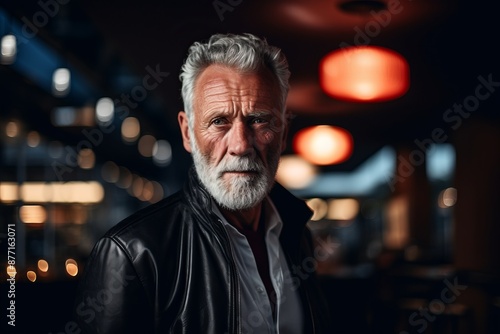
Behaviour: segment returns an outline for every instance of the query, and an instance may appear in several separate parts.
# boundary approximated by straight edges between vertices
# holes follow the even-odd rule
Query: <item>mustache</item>
[[[264,166],[262,162],[257,159],[253,158],[245,157],[231,157],[221,161],[218,166],[218,173],[220,177],[223,173],[230,172],[251,172],[260,173],[264,171]]]

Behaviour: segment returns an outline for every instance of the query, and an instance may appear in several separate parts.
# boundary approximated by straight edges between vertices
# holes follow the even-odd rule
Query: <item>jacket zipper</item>
[[[222,236],[225,240],[226,245],[229,245],[229,255],[225,246],[225,245],[221,243],[221,247],[230,258],[228,260],[230,268],[231,282],[236,289],[231,289],[230,294],[230,298],[232,302],[231,309],[233,314],[232,323],[230,323],[231,331],[229,334],[241,334],[240,322],[239,318],[240,310],[240,295],[239,276],[234,259],[235,257],[232,245],[228,234],[220,218],[213,212],[212,207],[213,203],[208,193],[201,189],[204,196],[209,199],[210,205],[208,211],[210,218],[216,220],[217,224],[208,224],[210,228],[215,229],[216,235]]]

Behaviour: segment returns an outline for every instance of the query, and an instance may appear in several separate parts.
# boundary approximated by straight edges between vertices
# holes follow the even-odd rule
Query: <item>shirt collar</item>
[[[279,238],[283,225],[283,223],[279,214],[275,206],[269,196],[266,196],[262,203],[263,207],[265,230],[266,235],[270,232],[275,233]],[[225,226],[229,226],[237,231],[237,229],[228,222],[221,212],[219,208],[213,200],[212,202],[212,209],[215,214],[219,217]]]

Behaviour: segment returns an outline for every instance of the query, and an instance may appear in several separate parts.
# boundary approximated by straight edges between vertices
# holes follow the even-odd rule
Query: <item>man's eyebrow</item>
[[[273,116],[275,113],[271,110],[255,110],[247,114],[247,117],[256,117],[269,116]]]
[[[249,113],[243,117],[247,118],[258,117],[270,117],[275,116],[279,118],[280,114],[273,111],[273,110],[260,109],[249,112]],[[220,117],[224,117],[232,115],[231,111],[217,109],[215,110],[207,111],[203,117],[205,119],[211,119]]]

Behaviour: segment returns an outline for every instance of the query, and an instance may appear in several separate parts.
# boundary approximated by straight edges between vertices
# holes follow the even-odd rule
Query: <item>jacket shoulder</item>
[[[130,230],[137,230],[147,229],[151,225],[157,225],[161,219],[168,215],[170,217],[174,216],[183,211],[184,204],[183,195],[180,191],[173,194],[153,204],[147,206],[139,210],[122,220],[112,227],[105,233],[104,237],[112,238],[119,237],[125,234]]]
[[[150,205],[134,213],[121,221],[107,231],[102,238],[111,239],[121,247],[133,260],[146,248],[153,252],[160,251],[163,246],[176,240],[186,230],[187,224],[191,224],[192,220],[186,217],[190,215],[189,210],[182,192],[178,192],[156,203]]]

